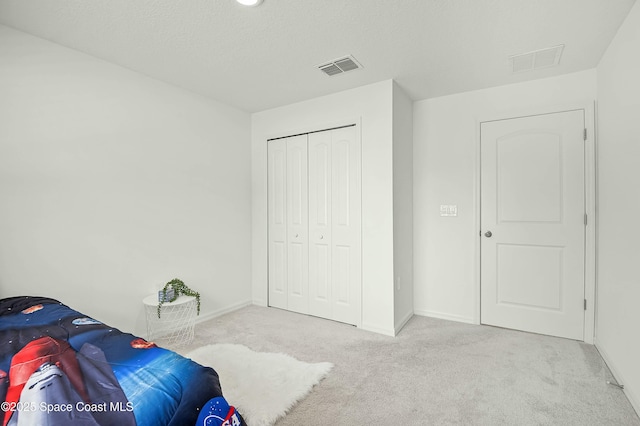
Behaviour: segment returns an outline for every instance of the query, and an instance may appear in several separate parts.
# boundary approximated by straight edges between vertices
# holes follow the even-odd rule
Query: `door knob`
[[[484,235],[489,238],[492,236],[492,232],[490,231],[486,231]]]

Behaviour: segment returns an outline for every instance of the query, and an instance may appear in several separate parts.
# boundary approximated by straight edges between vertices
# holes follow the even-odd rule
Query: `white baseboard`
[[[255,305],[265,307],[267,307],[267,301],[263,299],[255,299],[255,297],[252,301],[252,304]]]
[[[396,324],[395,331],[395,335],[397,335],[400,331],[414,315],[414,311],[409,311],[401,320],[399,324]]]
[[[378,326],[366,323],[362,323],[362,329],[368,331],[374,332],[380,334],[395,337],[395,331],[394,329],[390,329],[379,327]]]
[[[607,365],[609,369],[618,383],[624,385],[624,389],[622,389],[627,398],[638,415],[640,415],[640,400],[639,396],[626,382],[624,376],[620,372],[612,361],[610,357],[607,353],[596,340],[595,346],[598,351]]]
[[[208,312],[207,314],[197,316],[195,322],[196,324],[201,323],[234,311],[250,305],[251,305],[253,301],[247,300],[246,301],[242,301],[232,305],[218,309],[212,312]]]
[[[453,314],[449,314],[445,313],[428,310],[414,310],[414,314],[417,315],[430,317],[447,320],[465,323],[472,324],[476,324],[472,318],[470,318]]]

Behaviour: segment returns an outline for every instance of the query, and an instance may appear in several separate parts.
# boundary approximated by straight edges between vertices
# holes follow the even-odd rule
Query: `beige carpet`
[[[270,308],[250,306],[198,325],[193,348],[212,343],[239,343],[258,351],[286,353],[309,363],[328,361],[334,364],[332,372],[284,417],[276,422],[277,426],[352,425],[582,425],[640,425],[640,420],[622,391],[606,383],[612,377],[594,346],[574,341],[484,326],[478,326],[417,316],[413,317],[397,337],[387,337],[338,323]]]

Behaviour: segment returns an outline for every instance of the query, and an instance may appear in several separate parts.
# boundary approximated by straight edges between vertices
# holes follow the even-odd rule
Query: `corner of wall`
[[[394,279],[394,315],[395,333],[399,331],[413,314],[413,165],[413,102],[400,86],[394,81],[393,86],[393,108],[392,112],[393,138],[393,232],[394,248],[393,255]]]
[[[637,333],[637,325],[640,321],[640,312],[637,308],[637,302],[640,298],[640,282],[634,262],[640,255],[640,249],[634,236],[640,235],[640,226],[637,219],[640,214],[640,199],[628,195],[636,192],[636,183],[640,178],[637,163],[640,153],[638,149],[640,126],[638,122],[640,111],[640,58],[637,53],[640,48],[640,2],[636,2],[601,59],[597,69],[597,138],[597,195],[598,199],[597,222],[597,275],[596,346],[614,375],[625,387],[624,391],[636,411],[640,413],[640,340]]]

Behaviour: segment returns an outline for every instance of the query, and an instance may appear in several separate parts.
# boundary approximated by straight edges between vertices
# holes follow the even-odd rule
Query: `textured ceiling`
[[[387,79],[394,79],[416,100],[578,71],[595,67],[635,0],[265,0],[260,7],[246,9],[232,0],[0,0],[0,23],[81,51],[251,112],[267,109]],[[510,75],[508,56],[559,44],[565,45],[560,66]],[[315,67],[319,64],[351,53],[365,68],[334,77],[327,77]]]

